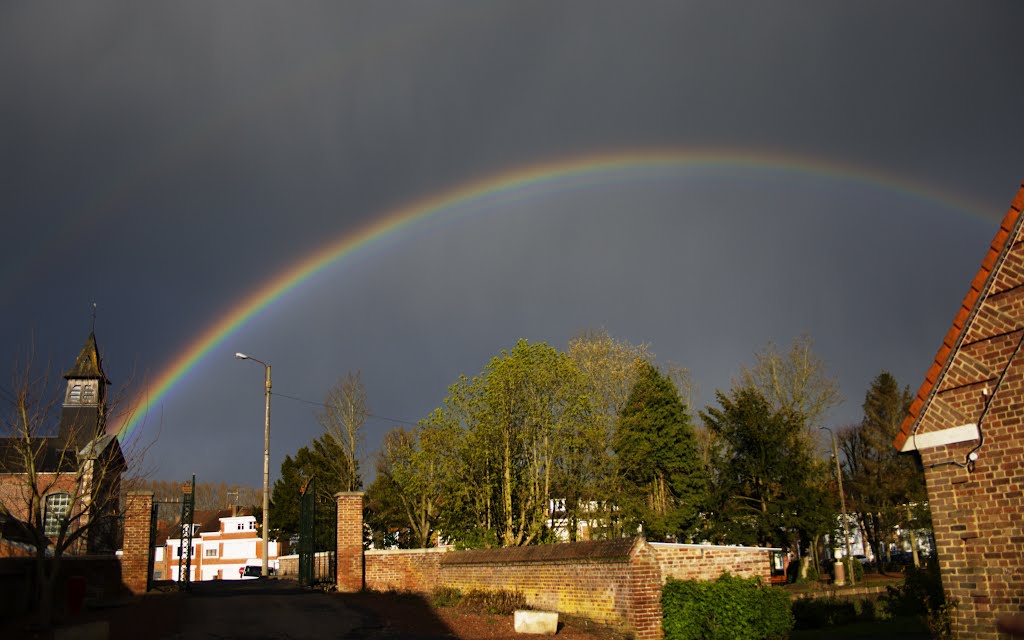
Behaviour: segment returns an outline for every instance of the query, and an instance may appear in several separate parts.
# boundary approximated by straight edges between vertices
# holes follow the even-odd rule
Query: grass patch
[[[927,627],[917,616],[899,616],[888,620],[882,620],[858,622],[838,627],[794,630],[790,636],[790,640],[813,640],[826,637],[830,640],[876,640],[880,638],[899,638],[907,640],[926,640],[932,637]]]

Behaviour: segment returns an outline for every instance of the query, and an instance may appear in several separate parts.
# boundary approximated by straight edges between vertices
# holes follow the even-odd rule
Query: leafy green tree
[[[503,546],[517,546],[531,543],[542,535],[552,495],[552,479],[565,442],[565,434],[575,431],[590,414],[586,398],[581,392],[579,373],[568,357],[545,344],[520,340],[512,350],[493,359],[480,377],[475,380],[480,402],[475,405],[480,413],[472,416],[472,428],[497,448],[496,465],[499,501],[493,520],[498,539]]]
[[[865,395],[863,406],[864,416],[860,424],[840,430],[839,443],[845,459],[847,498],[876,557],[882,559],[897,525],[913,529],[928,521],[924,479],[912,455],[899,454],[891,445],[912,402],[912,395],[908,387],[901,388],[895,378],[887,371],[882,371],[872,381]]]
[[[717,446],[714,454],[713,501],[709,504],[710,534],[718,542],[798,548],[801,531],[825,528],[835,509],[819,479],[821,464],[804,438],[802,418],[789,412],[777,410],[759,390],[750,386],[739,386],[728,395],[716,391],[717,407],[709,407],[700,414],[706,426],[715,435]]]
[[[618,501],[628,525],[641,525],[650,540],[687,539],[696,531],[701,506],[705,496],[705,485],[694,432],[687,412],[673,383],[650,364],[644,363],[640,368],[636,382],[622,411],[614,439],[614,444],[621,486]]]
[[[617,534],[610,526],[619,489],[613,445],[620,414],[624,408],[643,365],[654,357],[646,344],[635,345],[613,338],[606,330],[583,332],[569,341],[568,355],[582,375],[583,392],[587,397],[591,412],[591,420],[583,424],[580,430],[566,434],[567,439],[555,483],[555,492],[564,500],[565,518],[570,540],[575,540],[581,520],[586,522],[591,536],[600,537]]]

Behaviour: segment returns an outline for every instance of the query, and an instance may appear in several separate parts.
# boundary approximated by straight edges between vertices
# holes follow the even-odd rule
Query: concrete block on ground
[[[514,612],[514,629],[516,633],[533,634],[556,635],[558,627],[558,613],[554,612],[523,610],[518,610]]]

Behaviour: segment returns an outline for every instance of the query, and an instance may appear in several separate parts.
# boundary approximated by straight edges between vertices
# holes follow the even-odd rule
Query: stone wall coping
[[[673,543],[649,542],[649,544],[656,548],[684,548],[707,549],[740,549],[756,551],[782,551],[782,548],[736,545],[693,544]]]
[[[334,498],[343,497],[361,497],[365,495],[365,491],[345,491],[341,492],[334,493]]]
[[[150,490],[131,490],[126,493],[126,495],[131,496],[135,495],[142,496],[150,496],[150,497],[154,496],[154,491]]]
[[[445,555],[441,560],[441,564],[447,565],[470,564],[507,564],[541,562],[604,561],[627,562],[634,548],[644,542],[642,536],[609,540],[537,545],[461,551]]]
[[[445,553],[455,551],[454,547],[448,546],[443,547],[426,548],[412,549],[368,549],[363,552],[367,555],[408,555],[438,553]]]

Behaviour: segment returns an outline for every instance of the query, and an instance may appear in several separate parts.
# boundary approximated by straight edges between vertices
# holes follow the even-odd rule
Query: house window
[[[218,550],[216,545],[210,547],[206,547],[204,550],[204,555],[207,557],[217,557],[217,552]]]
[[[241,531],[244,530],[244,523],[238,523],[237,526],[237,530]]]
[[[68,515],[70,507],[70,495],[66,493],[58,493],[47,496],[45,504],[44,521],[44,534],[49,537],[54,537],[59,535],[61,527]]]
[[[249,523],[249,529],[251,530],[255,530],[256,526],[256,524],[254,521]]]

